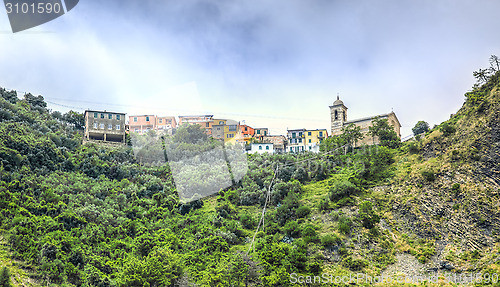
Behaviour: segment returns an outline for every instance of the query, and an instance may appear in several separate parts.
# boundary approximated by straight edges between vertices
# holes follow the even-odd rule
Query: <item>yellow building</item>
[[[319,147],[321,143],[324,139],[328,137],[327,130],[325,129],[317,129],[315,130],[307,130],[304,132],[305,150],[308,151],[315,152],[319,152]]]

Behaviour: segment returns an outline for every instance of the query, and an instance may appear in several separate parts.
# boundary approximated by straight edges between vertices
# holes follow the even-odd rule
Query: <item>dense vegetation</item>
[[[248,164],[248,173],[240,180],[213,197],[182,204],[177,193],[168,164],[139,164],[130,146],[108,147],[91,143],[81,145],[81,117],[75,112],[63,114],[48,111],[42,98],[29,95],[18,101],[13,92],[2,90],[1,105],[1,179],[0,184],[1,226],[15,257],[34,267],[41,281],[58,285],[95,286],[167,286],[175,283],[189,282],[201,285],[242,286],[247,283],[270,285],[287,282],[289,273],[317,274],[322,270],[324,263],[320,250],[343,247],[342,237],[350,230],[326,233],[311,218],[312,213],[325,212],[353,201],[352,196],[360,193],[373,182],[389,177],[387,167],[392,161],[392,151],[382,146],[344,155],[343,149],[327,155],[305,154],[250,156]],[[214,143],[203,137],[191,127],[182,127],[171,140],[178,145],[196,144],[213,147]],[[321,182],[327,191],[315,205],[305,201],[303,186],[310,182]],[[278,165],[278,170],[271,192],[264,223],[256,237],[252,251],[247,255],[251,239],[260,219],[260,211],[265,203],[269,186]],[[358,222],[371,229],[378,218],[369,204]],[[136,153],[156,154],[150,150],[144,152],[144,144]],[[341,181],[325,180],[335,173]],[[347,259],[350,255],[348,249],[342,252]],[[348,226],[357,224],[348,218]]]
[[[437,144],[450,144],[461,127],[457,124],[468,115],[464,112],[430,131],[424,124],[418,129],[427,132],[427,137],[402,145],[386,120],[377,119],[369,134],[380,139],[380,146],[357,147],[361,132],[354,126],[345,127],[343,136],[329,137],[322,145],[320,154],[249,155],[246,174],[234,166],[225,166],[231,171],[230,184],[211,197],[200,198],[191,193],[183,200],[180,186],[175,184],[170,165],[174,160],[185,160],[185,150],[190,150],[192,158],[219,156],[220,143],[209,138],[196,126],[181,126],[174,136],[147,135],[132,137],[129,146],[109,146],[96,143],[82,144],[83,115],[72,111],[65,114],[49,111],[42,97],[28,94],[20,101],[15,93],[0,89],[0,230],[11,256],[41,284],[51,286],[184,286],[290,286],[290,273],[302,276],[318,276],[325,272],[340,276],[356,271],[376,276],[395,261],[395,253],[409,253],[425,264],[436,255],[436,234],[417,236],[391,217],[398,214],[397,205],[403,210],[415,200],[414,190],[422,190],[422,182],[430,186],[441,183],[436,161],[429,150]],[[479,114],[492,108],[487,92],[498,85],[498,72],[468,94],[465,106]],[[450,151],[450,157],[440,158],[443,164],[468,163],[474,152],[466,159],[462,153]],[[450,195],[458,197],[465,187],[457,183],[450,186]],[[402,194],[383,192],[378,188],[391,185],[404,190]],[[200,178],[198,170],[182,170],[183,178]],[[0,284],[8,284],[9,267],[0,271]],[[221,180],[210,177],[198,180],[197,184],[210,184]],[[468,260],[478,260],[480,253],[464,253]],[[230,147],[226,147],[221,165],[225,165]]]

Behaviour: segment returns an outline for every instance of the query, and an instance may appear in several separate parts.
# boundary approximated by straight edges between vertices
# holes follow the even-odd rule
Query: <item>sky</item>
[[[420,0],[359,0],[355,1],[311,0],[140,0],[82,0],[72,11],[48,23],[22,32],[12,33],[6,13],[0,10],[0,87],[44,96],[51,109],[60,111],[94,109],[124,112],[129,115],[144,114],[171,115],[211,114],[218,118],[230,118],[255,127],[269,127],[271,134],[285,134],[287,128],[330,129],[330,107],[338,94],[348,108],[348,120],[386,113],[394,111],[402,124],[402,136],[409,135],[417,121],[425,120],[432,126],[446,120],[462,106],[465,92],[470,90],[475,81],[472,71],[487,67],[490,54],[500,55],[500,40],[498,36],[500,1],[494,0]]]

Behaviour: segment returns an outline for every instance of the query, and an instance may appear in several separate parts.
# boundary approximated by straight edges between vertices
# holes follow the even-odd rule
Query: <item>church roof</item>
[[[351,123],[356,123],[366,121],[370,121],[374,119],[375,118],[387,118],[392,114],[393,114],[396,120],[400,127],[401,127],[401,125],[398,118],[397,117],[394,112],[390,112],[392,113],[383,114],[375,116],[367,117],[362,118],[348,121],[344,122],[344,125],[347,125]]]
[[[338,94],[337,96],[337,100],[333,102],[333,106],[342,105],[344,105],[343,101],[340,100]]]

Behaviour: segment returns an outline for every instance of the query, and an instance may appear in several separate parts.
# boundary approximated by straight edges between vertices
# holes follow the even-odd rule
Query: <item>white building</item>
[[[257,153],[261,154],[266,153],[273,154],[274,152],[273,144],[271,143],[254,143],[250,144],[250,150],[247,152],[251,154]]]

